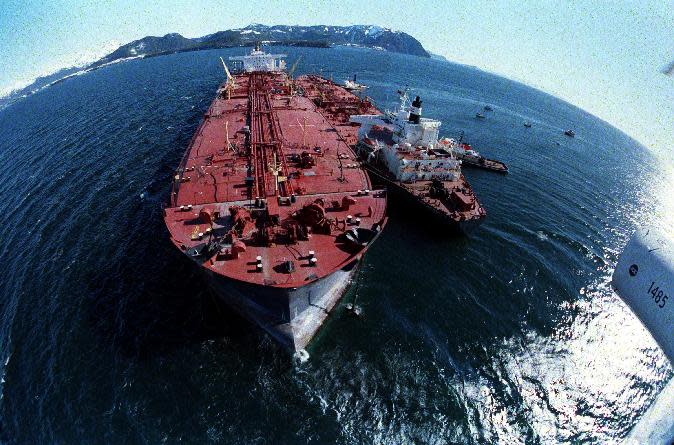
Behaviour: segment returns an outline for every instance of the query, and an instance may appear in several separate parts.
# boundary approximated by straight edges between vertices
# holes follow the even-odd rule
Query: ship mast
[[[303,121],[303,123],[300,122],[298,118],[297,123],[297,125],[292,124],[288,126],[291,127],[295,127],[299,126],[302,130],[303,134],[302,145],[303,148],[306,148],[306,131],[307,127],[312,127],[315,125],[311,124],[307,124],[307,118],[308,117],[304,116]]]

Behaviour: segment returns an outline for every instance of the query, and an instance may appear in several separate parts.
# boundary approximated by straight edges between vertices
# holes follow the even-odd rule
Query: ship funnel
[[[421,107],[422,101],[421,101],[419,96],[416,96],[415,100],[412,102],[410,111],[409,120],[411,122],[417,124],[420,122],[421,112]]]

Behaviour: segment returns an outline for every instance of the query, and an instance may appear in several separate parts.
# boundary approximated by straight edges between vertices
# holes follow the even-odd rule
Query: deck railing
[[[193,135],[186,149],[176,170],[176,174],[172,177],[173,183],[172,181],[171,193],[167,202],[169,207],[177,207],[177,197],[183,178],[187,161],[192,150],[195,139],[202,134],[204,124],[211,113],[212,103],[209,107],[197,129]]]

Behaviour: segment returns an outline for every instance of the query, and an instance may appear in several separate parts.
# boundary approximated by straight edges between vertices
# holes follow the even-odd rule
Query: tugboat
[[[462,161],[462,165],[464,166],[476,168],[493,171],[500,173],[508,173],[508,168],[506,164],[500,161],[486,158],[474,149],[470,144],[463,142],[463,133],[458,141],[450,138],[444,138],[439,141],[441,145],[452,150],[456,157]]]
[[[575,137],[575,134],[574,130],[570,129],[569,129],[564,132],[565,135],[571,137]]]
[[[361,91],[367,88],[367,86],[356,82],[356,74],[354,74],[353,79],[354,80],[349,80],[347,79],[344,83],[344,89],[348,90],[349,91]]]
[[[394,196],[410,198],[421,207],[452,228],[466,233],[484,219],[486,212],[478,201],[469,184],[461,173],[461,162],[450,148],[441,143],[438,139],[440,121],[421,117],[421,100],[418,95],[410,105],[406,90],[399,91],[401,102],[398,111],[375,115],[351,115],[350,122],[360,124],[356,148],[363,165],[371,174],[373,181],[386,184]]]

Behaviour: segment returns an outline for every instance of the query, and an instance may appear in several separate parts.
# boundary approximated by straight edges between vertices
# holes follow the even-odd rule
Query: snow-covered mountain
[[[184,51],[251,45],[258,41],[268,44],[295,46],[329,47],[335,45],[351,45],[378,49],[424,57],[431,57],[418,40],[406,33],[374,25],[331,26],[326,25],[302,26],[252,24],[243,28],[221,31],[198,38],[187,38],[174,32],[160,37],[148,36],[121,46],[100,59],[81,66],[66,68],[38,78],[29,85],[11,92],[0,99],[0,108],[20,98],[68,77],[78,74],[129,58],[154,56]]]
[[[152,55],[189,50],[247,45],[257,41],[291,45],[306,46],[357,45],[425,57],[429,57],[428,53],[416,39],[406,33],[372,25],[334,26],[321,25],[313,26],[295,26],[281,25],[269,26],[258,24],[253,24],[243,28],[221,31],[205,36],[192,39],[186,38],[178,34],[168,34],[162,37],[146,37],[122,46],[98,62],[107,63],[116,59],[144,55]]]

